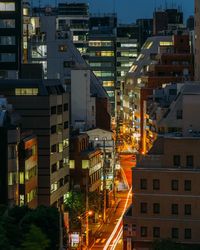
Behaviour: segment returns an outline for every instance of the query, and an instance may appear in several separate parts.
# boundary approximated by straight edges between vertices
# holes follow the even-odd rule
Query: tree
[[[41,230],[41,229],[36,226],[32,224],[28,233],[26,234],[24,242],[22,244],[22,249],[25,250],[46,250],[48,247],[50,243],[50,242],[46,236]]]

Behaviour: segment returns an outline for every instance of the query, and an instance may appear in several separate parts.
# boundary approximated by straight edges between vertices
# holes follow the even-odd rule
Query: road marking
[[[100,238],[99,238],[94,242],[99,243],[99,241],[102,239]]]
[[[102,245],[106,240],[105,237],[103,240],[101,240]]]

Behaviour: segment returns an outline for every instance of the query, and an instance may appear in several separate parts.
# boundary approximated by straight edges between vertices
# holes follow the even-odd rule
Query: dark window
[[[51,134],[57,133],[56,132],[56,125],[55,125],[51,127]]]
[[[171,207],[171,211],[172,215],[178,215],[178,204],[172,204]]]
[[[52,106],[54,107],[51,107],[51,115],[56,114],[56,106]]]
[[[171,235],[173,240],[174,239],[178,239],[179,237],[179,229],[177,228],[172,228]]]
[[[68,127],[68,121],[64,122],[64,129],[67,129]]]
[[[178,191],[178,183],[179,185],[178,180],[172,180],[171,183],[171,189],[174,191]]]
[[[185,234],[184,235],[185,239],[191,239],[192,237],[192,233],[190,228],[185,228]]]
[[[141,237],[147,237],[147,227],[143,227],[145,226],[141,227],[140,232],[141,230]]]
[[[68,103],[65,103],[64,106],[64,111],[68,111]]]
[[[160,180],[158,179],[153,179],[153,190],[160,190]]]
[[[57,145],[55,144],[51,146],[51,153],[53,153],[57,152]]]
[[[153,213],[155,214],[159,214],[160,212],[160,204],[158,203],[154,203],[153,206]]]
[[[160,228],[158,227],[153,227],[153,237],[155,238],[159,238],[160,236]]]
[[[57,114],[60,114],[58,115],[62,114],[62,105],[58,105],[57,108]]]
[[[53,173],[57,171],[57,164],[53,164],[51,167],[51,173]]]
[[[190,167],[189,168],[193,167],[193,155],[187,155],[186,158],[186,167]]]
[[[140,187],[142,190],[146,190],[147,188],[147,179],[140,179]]]
[[[178,119],[182,119],[182,112],[183,114],[182,110],[177,110],[176,117]]]
[[[181,165],[181,160],[180,155],[174,155],[173,158],[173,164],[176,168],[177,167]]]
[[[140,202],[140,209],[141,213],[147,213],[147,203],[146,202],[142,202],[141,204]]]
[[[184,185],[184,190],[187,191],[191,191],[191,180],[185,180]]]
[[[191,215],[191,204],[185,204],[185,215]]]

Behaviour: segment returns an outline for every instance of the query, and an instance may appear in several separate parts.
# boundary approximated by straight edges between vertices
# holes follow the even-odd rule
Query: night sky
[[[157,7],[161,6],[165,7],[167,2],[168,3],[168,7],[171,7],[173,3],[175,7],[178,6],[182,6],[182,11],[183,9],[185,19],[189,16],[194,14],[194,0],[75,0],[71,1],[71,0],[67,2],[88,2],[90,5],[90,11],[93,13],[106,13],[113,12],[114,8],[114,1],[115,3],[115,9],[118,14],[119,22],[122,23],[129,23],[133,22],[138,18],[151,18],[154,8]],[[41,0],[42,3],[55,3],[55,0]],[[56,0],[59,2],[66,2],[66,0]],[[34,0],[35,3],[39,0]]]

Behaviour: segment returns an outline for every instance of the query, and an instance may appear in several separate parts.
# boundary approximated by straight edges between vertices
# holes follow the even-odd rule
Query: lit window
[[[108,96],[110,97],[114,97],[114,91],[107,91]]]
[[[172,46],[173,44],[173,42],[169,41],[160,41],[160,46]]]
[[[69,163],[69,165],[70,169],[74,169],[75,167],[75,161],[74,160],[70,160]]]
[[[20,172],[19,177],[19,182],[20,184],[24,184],[24,173],[22,172]]]
[[[106,87],[113,87],[114,85],[114,81],[103,81],[103,86]]]
[[[38,95],[38,88],[16,88],[15,91],[15,95]]]
[[[14,172],[9,172],[8,175],[8,185],[12,185],[16,184],[16,173]]]
[[[23,14],[24,16],[28,16],[29,14],[28,8],[23,8]]]
[[[89,167],[89,160],[82,160],[82,169],[88,169]]]
[[[153,43],[152,41],[146,41],[142,48],[143,49],[150,49],[152,47]]]
[[[24,204],[24,195],[20,195],[20,206],[23,206]]]
[[[113,46],[113,42],[111,41],[89,41],[89,46],[92,47],[106,47]]]
[[[128,47],[126,48],[132,47],[136,48],[137,47],[137,43],[132,43],[134,44],[129,43],[129,44],[122,43],[121,46],[122,47]]]
[[[36,196],[36,189],[31,190],[28,194],[27,192],[27,201],[28,203],[33,200]]]
[[[66,52],[67,50],[67,46],[65,45],[59,45],[59,50],[58,48],[59,52]]]
[[[137,68],[137,65],[132,65],[131,70],[130,68],[130,72],[135,72]]]
[[[58,182],[53,182],[55,183],[51,184],[51,193],[52,193],[58,189]]]
[[[15,3],[13,2],[0,2],[0,11],[15,11]]]

